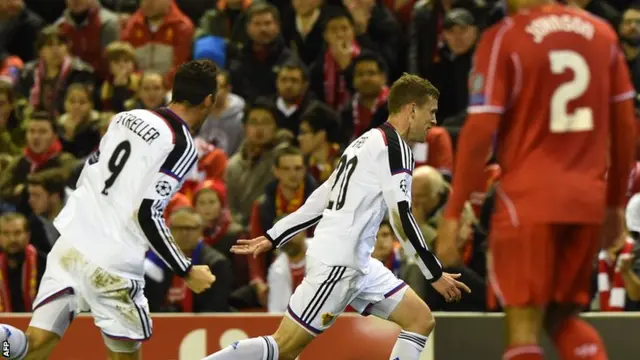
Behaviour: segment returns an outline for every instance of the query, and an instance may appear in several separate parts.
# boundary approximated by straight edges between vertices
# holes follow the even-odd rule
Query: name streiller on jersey
[[[411,176],[415,163],[411,149],[390,124],[386,123],[379,128],[370,130],[351,143],[343,153],[339,164],[326,182],[316,189],[298,210],[277,222],[265,235],[278,248],[283,246],[297,233],[317,224],[313,240],[306,254],[330,266],[348,266],[367,274],[379,224],[387,211],[393,228],[408,256],[414,259],[428,281],[437,281],[442,275],[442,265],[429,250],[411,211]]]
[[[109,264],[102,265],[96,250],[87,246],[82,239],[77,241],[81,227],[86,231],[94,231],[102,236],[95,236],[111,244],[92,244],[97,248],[110,245],[117,248],[118,242],[144,243],[149,245],[177,275],[186,276],[192,264],[177,247],[163,217],[164,210],[169,200],[180,188],[185,177],[197,163],[198,154],[187,124],[169,109],[164,108],[153,111],[137,110],[117,114],[111,122],[109,129],[101,141],[99,150],[90,156],[78,181],[78,189],[72,193],[73,203],[67,215],[64,208],[55,223],[63,236],[68,231],[76,240],[72,240],[85,255],[107,269],[113,268],[122,275],[136,277],[144,275],[138,271],[118,271],[122,267],[112,257]],[[114,161],[114,144],[121,144],[129,141],[131,157],[136,157],[137,161],[117,156],[124,163],[122,171],[132,166],[127,176],[116,177],[106,196],[101,190],[106,178],[100,171],[100,167],[113,166],[109,162]],[[122,254],[122,262],[137,262],[137,254]],[[80,224],[72,218],[84,218],[79,214],[89,214],[83,217],[90,220]],[[97,204],[100,221],[89,221],[97,218],[92,204]],[[113,219],[112,229],[99,229]],[[139,186],[134,189],[126,185],[137,182]],[[144,260],[144,250],[140,262]],[[134,269],[132,265],[125,269]]]

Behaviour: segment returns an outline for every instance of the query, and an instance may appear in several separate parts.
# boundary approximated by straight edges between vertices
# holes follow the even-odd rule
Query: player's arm
[[[183,170],[175,171],[182,168],[180,162],[187,147],[171,145],[169,149],[159,153],[160,161],[161,165],[149,187],[145,191],[139,208],[137,217],[139,224],[151,247],[168,266],[178,275],[182,277],[187,275],[192,266],[191,262],[176,245],[170,231],[165,222],[163,215],[166,206],[173,195],[179,188],[181,179],[185,176],[188,166],[182,166]]]
[[[266,232],[264,236],[271,241],[274,247],[279,248],[285,244],[298,233],[318,223],[322,217],[322,213],[327,206],[328,199],[330,192],[331,185],[335,178],[335,171],[325,182],[314,191],[299,209],[280,220],[270,229]]]
[[[387,147],[380,138],[380,145],[376,148],[381,149],[375,159],[375,163],[384,198],[388,208],[390,222],[395,233],[402,245],[407,256],[415,259],[416,263],[427,280],[432,283],[442,277],[442,268],[440,263],[432,252],[428,248],[411,210],[411,192],[412,172],[414,165],[408,158],[403,156],[401,146],[404,146],[396,139],[388,139]]]
[[[610,121],[611,136],[610,157],[610,166],[608,174],[607,204],[611,208],[624,208],[629,177],[633,168],[635,157],[635,117],[634,100],[635,94],[625,59],[618,47],[616,45],[613,50],[612,69],[611,68],[612,89],[610,110],[611,114]]]
[[[511,57],[505,48],[504,36],[497,36],[497,32],[504,35],[510,28],[510,23],[504,22],[501,27],[495,28],[484,34],[478,45],[474,59],[474,67],[469,78],[470,93],[469,106],[467,111],[468,115],[458,139],[458,146],[454,171],[455,176],[452,183],[452,194],[445,211],[445,218],[458,220],[474,189],[474,180],[485,177],[484,171],[487,157],[493,144],[493,140],[506,105],[509,100],[511,76],[513,69]]]

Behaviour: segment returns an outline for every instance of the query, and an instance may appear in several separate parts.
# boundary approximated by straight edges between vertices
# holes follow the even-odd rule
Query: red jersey
[[[602,20],[584,11],[555,4],[549,4],[521,11],[505,19],[485,32],[478,45],[469,85],[470,99],[469,114],[501,114],[497,134],[497,156],[502,172],[494,221],[557,223],[600,223],[604,215],[610,136],[610,103],[630,99],[634,93],[625,61],[619,49],[616,32]]]

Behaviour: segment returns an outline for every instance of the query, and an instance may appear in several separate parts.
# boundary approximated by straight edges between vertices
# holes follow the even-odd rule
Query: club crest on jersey
[[[164,180],[161,180],[156,183],[155,188],[156,192],[161,196],[163,197],[167,197],[171,194],[172,188],[170,183]]]
[[[470,106],[479,105],[484,105],[486,98],[484,92],[484,76],[479,73],[472,72],[470,76],[468,85],[469,87],[469,95],[470,93],[469,104]]]

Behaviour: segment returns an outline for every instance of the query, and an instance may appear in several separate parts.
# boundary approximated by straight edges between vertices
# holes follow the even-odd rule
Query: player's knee
[[[33,327],[29,327],[25,333],[28,340],[28,351],[30,354],[35,353],[46,351],[51,348],[56,344],[60,337],[57,334],[41,329]]]
[[[114,339],[107,336],[103,334],[103,339],[106,346],[109,352],[110,359],[127,359],[127,354],[136,354],[141,347],[141,343],[138,341],[126,341]]]
[[[432,312],[427,310],[425,313],[415,317],[408,326],[402,329],[408,331],[426,336],[427,336],[432,332],[435,327],[436,322]]]

